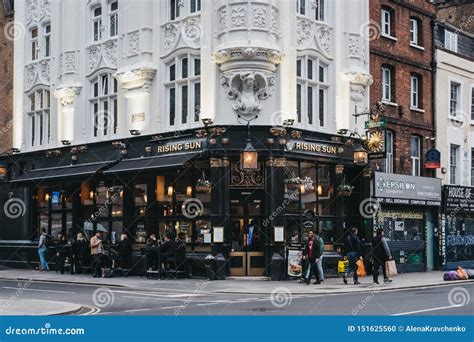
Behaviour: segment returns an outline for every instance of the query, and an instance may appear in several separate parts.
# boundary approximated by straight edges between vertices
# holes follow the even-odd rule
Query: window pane
[[[114,123],[113,128],[114,126],[114,134],[118,133],[117,132],[118,120],[118,103],[117,99],[114,99],[113,102],[113,109]]]
[[[308,109],[307,107],[308,115],[308,122],[311,126],[313,123],[313,87],[308,87],[307,98],[308,103],[307,101]]]
[[[321,66],[319,66],[319,82],[323,82],[324,84],[325,80],[325,67]]]
[[[96,17],[101,16],[102,12],[102,10],[100,6],[94,9],[94,17]]]
[[[411,140],[411,156],[415,157],[419,157],[420,156],[419,145],[419,138],[417,137],[412,137]]]
[[[302,62],[299,58],[299,60],[297,60],[297,76],[300,77],[301,77],[302,73]]]
[[[181,74],[181,78],[186,79],[184,78],[188,78],[188,58],[183,58],[181,61],[182,70]]]
[[[298,122],[301,123],[301,105],[302,103],[301,94],[302,96],[301,89],[302,91],[301,86],[299,83],[297,86],[297,112]]]
[[[194,75],[196,76],[200,76],[201,70],[201,64],[200,59],[196,59],[198,58],[194,59]]]
[[[325,117],[326,95],[326,91],[322,89],[320,89],[319,92],[319,124],[322,128],[325,124]]]
[[[113,2],[111,5],[111,11],[115,11],[118,10],[118,2]]]
[[[194,86],[194,121],[197,122],[200,120],[200,113],[201,107],[200,109],[201,93],[201,84],[199,83],[195,83]]]
[[[312,78],[313,80],[313,60],[309,59],[308,58],[307,67],[307,78],[311,80]]]
[[[181,91],[181,105],[182,119],[182,123],[185,124],[187,123],[188,105],[188,86],[182,86]]]
[[[170,81],[174,81],[176,78],[176,66],[177,65],[173,64],[171,66],[170,64],[169,71],[169,79]]]
[[[176,92],[175,88],[171,88],[169,91],[169,110],[170,124],[172,127],[175,123],[176,108],[175,99]]]

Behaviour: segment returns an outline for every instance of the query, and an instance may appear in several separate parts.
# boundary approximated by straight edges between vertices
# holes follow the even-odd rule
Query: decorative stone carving
[[[75,96],[79,94],[81,90],[81,88],[76,86],[63,86],[65,87],[60,87],[55,90],[54,95],[59,100],[61,105],[66,107],[74,104]]]
[[[183,39],[186,43],[188,45],[193,48],[199,48],[201,44],[202,31],[202,27],[198,18],[190,18],[185,21],[182,30],[182,35]]]
[[[42,82],[49,85],[50,83],[50,61],[48,60],[43,60],[38,64],[39,70],[39,72]]]
[[[136,31],[128,33],[128,54],[131,55],[135,55],[140,53],[140,33],[139,31]]]
[[[257,48],[234,48],[232,49],[224,49],[217,52],[213,55],[213,59],[215,63],[219,65],[223,64],[232,60],[243,59],[259,59],[266,60],[276,65],[281,63],[284,58],[284,54],[280,51],[271,49]]]
[[[258,7],[254,9],[253,16],[254,26],[258,28],[265,28],[267,25],[267,10],[263,7]]]
[[[332,54],[331,53],[332,33],[332,29],[326,26],[322,25],[321,25],[316,28],[316,39],[317,43],[321,50],[322,50],[328,55]]]
[[[25,67],[25,77],[26,89],[29,89],[33,87],[37,79],[37,72],[36,65],[34,64],[30,64]]]
[[[269,89],[269,81],[267,81],[267,77],[261,73],[255,72],[243,72],[232,75],[232,77],[222,76],[221,81],[222,85],[227,89],[227,97],[232,100],[234,100],[233,109],[240,114],[247,115],[254,115],[259,113],[262,108],[261,100],[265,100],[270,96]]]
[[[265,187],[265,168],[263,162],[258,162],[259,169],[256,171],[245,171],[241,170],[240,166],[240,162],[231,162],[231,176],[230,174],[231,181],[231,188],[261,188]]]
[[[101,61],[102,49],[101,45],[90,45],[86,50],[87,55],[89,72],[93,71],[99,66]]]
[[[350,58],[355,58],[364,59],[365,57],[365,47],[361,39],[360,35],[349,34],[347,42],[347,56]]]
[[[219,31],[221,31],[221,32],[227,29],[227,10],[225,6],[218,11],[218,19]]]
[[[349,73],[347,75],[350,81],[351,99],[356,102],[360,102],[363,101],[366,95],[367,89],[373,82],[372,76],[368,74],[356,73]]]
[[[302,18],[298,18],[297,25],[296,33],[297,47],[300,49],[304,49],[308,47],[312,40],[314,36],[313,24],[308,20]]]
[[[123,92],[125,97],[128,98],[132,97],[137,94],[150,93],[151,86],[157,69],[153,69],[148,67],[141,67],[133,70],[121,72],[120,71],[115,74],[116,79],[119,81],[122,86]]]
[[[165,50],[169,50],[175,47],[178,42],[179,38],[179,25],[173,24],[166,24],[163,28],[163,47]]]
[[[279,12],[277,8],[273,7],[272,6],[271,15],[271,29],[276,36],[279,37],[281,36],[281,32],[279,20]]]
[[[116,40],[109,40],[103,44],[103,50],[104,58],[107,63],[111,67],[116,68],[117,66],[118,54],[118,44]]]
[[[61,72],[68,73],[76,73],[76,55],[75,51],[71,51],[69,52],[65,52],[62,56],[61,54],[61,59],[63,63]]]
[[[39,22],[45,18],[49,18],[51,15],[51,0],[27,0],[26,5],[26,16],[27,22],[35,21]]]
[[[231,11],[231,26],[234,27],[240,27],[245,25],[246,24],[247,16],[247,11],[245,7],[243,6],[236,6],[238,7],[233,7]]]

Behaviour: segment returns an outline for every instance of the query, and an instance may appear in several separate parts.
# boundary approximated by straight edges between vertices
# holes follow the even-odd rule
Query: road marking
[[[413,314],[426,312],[443,310],[453,308],[458,308],[463,306],[461,305],[449,305],[451,306],[447,306],[432,308],[419,310],[407,312],[402,313],[392,314],[392,316],[398,316],[409,315]]]
[[[170,298],[183,298],[194,297],[203,296],[203,294],[192,293],[176,294],[166,294],[150,293],[140,292],[128,291],[124,291],[112,290],[112,292],[117,293],[131,294],[136,295],[157,297]]]
[[[125,310],[122,312],[137,312],[144,311],[148,311],[152,310],[151,308],[147,308],[145,309],[135,309]]]
[[[46,292],[52,293],[69,294],[76,294],[76,292],[64,291],[48,290],[38,289],[24,288],[21,290],[25,291],[29,291]],[[4,287],[2,288],[7,289],[17,290],[20,288],[14,287]]]

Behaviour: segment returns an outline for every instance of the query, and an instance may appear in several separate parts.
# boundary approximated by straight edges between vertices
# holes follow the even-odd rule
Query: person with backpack
[[[41,228],[40,232],[41,232],[38,245],[38,253],[40,261],[40,265],[39,270],[42,271],[49,271],[49,267],[48,263],[46,259],[46,255],[48,250],[48,242],[49,238],[46,232],[45,228]]]
[[[358,236],[358,227],[352,227],[349,234],[345,237],[344,241],[345,253],[349,263],[348,267],[346,271],[343,275],[343,281],[347,286],[347,276],[353,271],[353,275],[354,285],[358,285],[361,283],[358,281],[357,268],[358,270],[357,261],[361,255],[363,244]]]
[[[386,261],[392,260],[392,256],[388,244],[388,239],[384,237],[384,232],[383,228],[378,228],[376,231],[376,236],[373,238],[372,243],[373,270],[373,284],[379,284],[378,280],[379,272],[379,268],[382,267],[382,270],[384,279],[384,283],[388,283],[393,282],[387,277],[386,270]]]

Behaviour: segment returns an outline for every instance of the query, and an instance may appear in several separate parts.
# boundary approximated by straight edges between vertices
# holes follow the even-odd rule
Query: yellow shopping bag
[[[345,257],[344,260],[339,260],[338,263],[338,273],[345,273],[349,265],[349,262]]]

